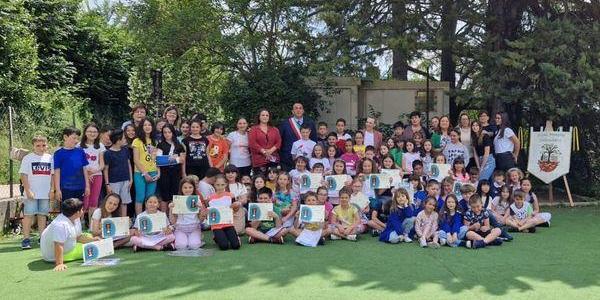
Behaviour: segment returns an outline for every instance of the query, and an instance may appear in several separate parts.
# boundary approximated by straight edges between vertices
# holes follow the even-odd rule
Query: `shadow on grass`
[[[55,264],[47,262],[42,259],[40,259],[31,262],[27,264],[28,269],[31,271],[37,272],[42,271],[46,271],[53,270]]]
[[[69,288],[68,298],[90,297],[102,298],[166,296],[188,296],[204,291],[217,291],[239,287],[239,295],[257,293],[247,286],[258,285],[266,289],[284,288],[292,290],[318,288],[323,280],[336,287],[350,287],[358,291],[376,290],[394,292],[408,292],[416,290],[425,284],[437,284],[450,293],[457,294],[480,287],[489,295],[504,295],[511,291],[530,291],[536,288],[530,282],[560,282],[574,289],[596,286],[600,285],[600,275],[597,271],[599,240],[590,240],[586,237],[600,235],[600,228],[594,225],[599,212],[582,210],[577,212],[573,211],[560,212],[560,218],[553,222],[553,227],[540,229],[537,234],[517,234],[514,242],[501,246],[477,250],[444,248],[437,250],[419,248],[416,243],[397,245],[379,243],[373,238],[364,236],[356,243],[345,241],[328,242],[325,246],[312,249],[293,245],[289,239],[287,245],[245,244],[240,251],[215,252],[214,256],[194,258],[169,257],[164,253],[147,252],[134,254],[128,249],[118,251],[116,257],[122,258],[122,263],[115,267],[78,269],[67,275],[70,280],[60,289]],[[37,271],[52,268],[45,263],[36,261],[29,264],[30,270]],[[299,282],[305,283],[311,279],[315,286],[298,286]],[[207,248],[214,248],[214,243],[208,242]],[[209,240],[210,233],[205,233],[204,240]],[[335,290],[328,289],[325,293],[333,294]],[[71,264],[69,271],[76,268]]]

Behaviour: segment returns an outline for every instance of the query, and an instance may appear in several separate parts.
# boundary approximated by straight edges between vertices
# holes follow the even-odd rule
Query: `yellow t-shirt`
[[[139,153],[140,161],[144,168],[146,172],[150,172],[157,171],[157,168],[155,160],[152,157],[151,153],[155,147],[150,144],[150,140],[147,140],[147,144],[144,144],[138,137],[132,142],[133,151],[137,151]],[[136,165],[135,167],[135,171],[140,172]]]
[[[348,208],[344,209],[341,205],[336,206],[333,210],[333,213],[336,217],[338,221],[339,222],[344,225],[352,225],[354,222],[359,213],[357,208],[353,205],[350,204]]]

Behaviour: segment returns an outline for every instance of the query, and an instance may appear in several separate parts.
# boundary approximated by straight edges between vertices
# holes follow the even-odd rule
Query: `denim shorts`
[[[25,199],[24,202],[24,215],[28,216],[37,215],[43,215],[47,216],[49,212],[49,199]]]

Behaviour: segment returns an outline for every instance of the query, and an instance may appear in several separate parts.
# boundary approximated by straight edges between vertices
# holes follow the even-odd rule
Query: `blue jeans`
[[[157,183],[156,181],[152,182],[147,182],[141,172],[135,172],[133,176],[135,191],[135,202],[140,204],[144,202],[148,197],[154,195],[156,191]],[[157,175],[157,171],[148,172],[149,176],[153,177]]]
[[[490,180],[496,167],[496,162],[494,156],[490,154],[486,163],[483,169],[480,170],[480,177],[478,178],[483,179]],[[479,156],[480,167],[483,163],[483,156],[482,156],[480,158]]]
[[[458,247],[460,243],[465,237],[468,230],[468,227],[464,226],[462,226],[457,234],[457,240],[456,240],[452,243],[448,243],[449,246],[454,247]],[[442,239],[447,240],[448,238],[451,234],[444,231],[443,230],[439,230],[438,232],[438,236],[440,240]]]

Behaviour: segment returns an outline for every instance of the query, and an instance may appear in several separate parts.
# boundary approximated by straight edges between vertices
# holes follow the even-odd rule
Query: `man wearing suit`
[[[283,120],[279,127],[279,131],[282,139],[282,145],[280,151],[281,161],[281,165],[284,170],[289,171],[295,167],[291,153],[292,145],[293,143],[301,138],[300,133],[300,128],[303,124],[307,124],[311,128],[310,139],[316,142],[317,138],[317,133],[314,121],[304,115],[304,109],[302,104],[298,102],[293,104],[292,115],[290,118]]]

